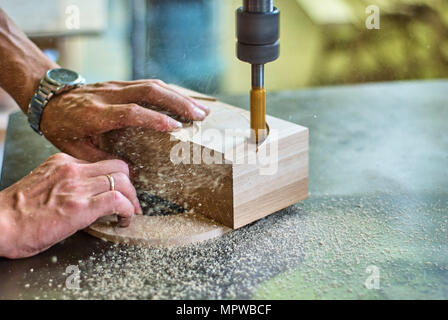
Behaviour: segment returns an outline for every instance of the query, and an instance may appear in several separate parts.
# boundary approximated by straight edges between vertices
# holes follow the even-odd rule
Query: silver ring
[[[115,191],[115,184],[113,176],[112,176],[108,174],[105,176],[108,178],[110,185],[110,191]]]

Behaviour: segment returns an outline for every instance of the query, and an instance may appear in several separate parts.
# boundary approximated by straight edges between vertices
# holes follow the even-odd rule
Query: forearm
[[[27,37],[14,23],[0,7],[0,87],[10,94],[25,114],[28,109],[28,105],[40,81],[48,69],[59,67],[55,63],[48,59],[36,45],[30,41]]]

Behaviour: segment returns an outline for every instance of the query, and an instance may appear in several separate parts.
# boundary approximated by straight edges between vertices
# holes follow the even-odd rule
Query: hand
[[[127,164],[120,160],[107,160],[91,164],[64,154],[60,153],[52,156],[23,179],[0,193],[0,256],[11,258],[19,258],[34,255],[48,248],[79,230],[88,226],[100,217],[116,213],[123,218],[121,223],[128,224],[134,213],[142,213],[137,197],[136,192],[129,179],[129,172]],[[110,191],[110,183],[105,174],[111,175],[115,182],[115,191]]]
[[[53,97],[45,108],[41,123],[41,129],[46,138],[62,151],[67,153],[77,158],[93,162],[98,160],[111,159],[112,156],[98,149],[99,137],[104,133],[116,129],[127,127],[142,127],[149,128],[159,131],[170,131],[178,129],[183,125],[165,113],[171,113],[188,120],[203,120],[209,112],[208,107],[200,104],[193,99],[178,92],[159,80],[140,80],[138,81],[123,82],[115,81],[83,86]],[[161,112],[149,109],[142,106],[153,106],[158,108]]]

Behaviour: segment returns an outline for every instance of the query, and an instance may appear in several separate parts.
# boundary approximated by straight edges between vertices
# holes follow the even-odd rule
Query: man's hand
[[[84,160],[91,161],[110,159],[110,155],[98,149],[98,143],[100,135],[111,130],[127,127],[142,127],[149,128],[159,131],[170,131],[178,129],[183,125],[167,114],[176,115],[187,120],[203,120],[209,112],[208,107],[200,104],[193,99],[178,92],[159,80],[140,80],[138,81],[123,82],[115,81],[83,86],[52,98],[44,110],[41,125],[41,129],[47,139],[62,151]],[[148,106],[156,107],[159,111],[149,109],[142,106]]]
[[[20,258],[34,255],[48,248],[79,230],[88,226],[100,217],[116,213],[123,218],[121,223],[128,224],[134,213],[142,213],[137,197],[136,192],[129,179],[129,172],[127,164],[120,160],[107,160],[91,164],[85,161],[79,160],[65,154],[60,153],[52,156],[27,176],[12,186],[0,192],[0,256],[11,258]],[[106,174],[112,175],[115,182],[115,191],[110,191],[110,183]]]
[[[200,104],[193,99],[178,92],[159,80],[141,80],[128,82],[107,82],[84,86],[52,97],[43,112],[40,127],[46,138],[62,151],[84,160],[93,161],[108,159],[112,157],[98,149],[98,141],[101,134],[111,130],[127,127],[144,127],[162,131],[170,131],[180,127],[180,123],[162,112],[166,112],[190,120],[203,120],[209,111],[207,107]],[[49,60],[26,36],[0,8],[0,71],[0,86],[11,95],[26,115],[28,111],[28,105],[46,72],[50,69],[60,67],[55,63]],[[144,107],[157,107],[159,112]]]

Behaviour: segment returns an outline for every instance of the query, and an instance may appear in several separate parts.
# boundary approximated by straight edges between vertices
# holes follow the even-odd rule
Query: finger
[[[115,172],[109,174],[112,178],[114,182],[114,189],[122,193],[134,206],[136,214],[142,214],[142,210],[138,199],[136,191],[129,178],[125,173],[121,172]],[[108,177],[106,175],[102,175],[96,177],[90,178],[87,183],[88,183],[87,191],[90,196],[94,196],[110,191],[112,187]]]
[[[118,191],[109,191],[90,198],[90,208],[97,214],[97,218],[113,214],[116,214],[120,217],[124,218],[124,222],[125,224],[129,222],[134,214],[135,210],[133,205],[123,194]]]
[[[90,140],[86,139],[80,140],[73,140],[69,141],[58,147],[63,151],[79,159],[89,162],[95,162],[103,160],[112,159],[117,158],[112,155],[105,152],[97,148]]]
[[[116,129],[128,127],[140,127],[153,129],[153,130],[166,132],[176,130],[182,127],[181,123],[168,116],[153,110],[150,110],[136,104],[130,103],[131,104],[113,105],[109,106],[105,115],[108,120],[101,133]]]
[[[172,90],[159,85],[153,82],[143,84],[135,85],[122,88],[126,92],[132,92],[130,93],[126,93],[127,96],[141,99],[144,102],[173,112],[180,116],[190,120],[203,120],[207,115],[205,111],[198,107],[195,103]]]
[[[177,89],[169,85],[163,81],[159,79],[140,79],[142,80],[124,81],[118,81],[119,86],[120,85],[123,87],[129,86],[130,83],[134,85],[144,85],[150,83],[154,83],[171,91],[190,101],[200,108],[206,112],[208,115],[210,111],[209,107],[199,102],[199,101],[188,95],[183,93]]]
[[[116,159],[111,160],[105,160],[92,163],[84,165],[81,165],[82,170],[84,175],[89,177],[93,177],[104,176],[108,174],[115,173],[121,173],[128,177],[129,177],[129,168],[127,163],[122,160]]]
[[[168,90],[177,95],[178,95],[184,99],[188,100],[204,111],[207,115],[211,112],[210,111],[209,107],[201,103],[188,95],[184,94],[178,90],[165,83],[164,81],[157,79],[147,79],[145,80],[139,80],[131,81],[133,82],[131,83],[143,85],[142,84],[154,83]]]
[[[198,107],[203,110],[206,114],[207,116],[210,112],[210,111],[209,107],[205,105],[200,103],[196,100],[189,96],[184,94],[181,92],[173,88],[164,82],[160,80],[154,80],[161,86],[168,90],[172,91],[173,93],[178,95],[185,99],[186,99],[193,103]]]
[[[132,217],[128,218],[123,218],[125,217],[118,216],[118,225],[121,227],[128,227],[130,224],[132,220]]]

